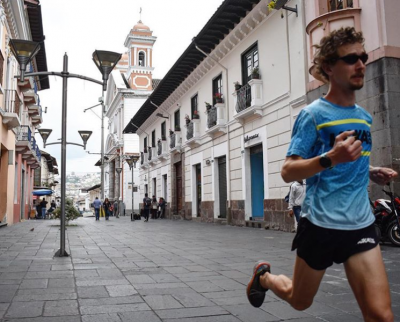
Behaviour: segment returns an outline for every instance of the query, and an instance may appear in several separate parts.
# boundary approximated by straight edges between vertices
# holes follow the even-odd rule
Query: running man
[[[315,56],[314,63],[319,73],[329,81],[329,90],[326,96],[315,101],[301,111],[294,125],[291,143],[281,173],[285,182],[297,181],[307,178],[306,196],[302,206],[301,217],[291,250],[297,249],[293,280],[283,275],[272,275],[271,266],[267,261],[260,261],[255,265],[252,277],[247,287],[247,296],[252,306],[259,307],[263,304],[266,291],[270,290],[297,310],[304,310],[311,306],[326,269],[334,263],[343,263],[349,283],[360,307],[365,321],[393,321],[389,286],[377,237],[374,228],[374,217],[370,209],[367,189],[370,179],[382,185],[397,176],[397,172],[387,168],[373,167],[369,165],[369,157],[372,143],[370,129],[372,122],[371,115],[355,103],[355,91],[363,87],[367,60],[362,33],[348,27],[334,31],[328,36],[322,39]]]

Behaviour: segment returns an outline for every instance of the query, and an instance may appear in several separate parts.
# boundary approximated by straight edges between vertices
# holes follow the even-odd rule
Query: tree
[[[67,198],[66,200],[65,211],[66,223],[67,225],[70,220],[74,220],[77,218],[81,216],[78,210],[74,207],[73,202],[72,200]],[[59,207],[53,212],[56,219],[60,219],[61,215],[61,208]]]

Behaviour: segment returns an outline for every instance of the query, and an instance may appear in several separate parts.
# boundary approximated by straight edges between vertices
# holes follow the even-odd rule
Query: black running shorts
[[[354,230],[340,230],[323,228],[315,225],[305,218],[301,218],[298,227],[297,232],[292,245],[292,251],[297,249],[297,255],[301,258],[312,268],[316,270],[323,270],[331,266],[333,262],[338,264],[346,261],[352,255],[372,249],[378,245],[379,241],[375,231],[374,224],[362,229]]]

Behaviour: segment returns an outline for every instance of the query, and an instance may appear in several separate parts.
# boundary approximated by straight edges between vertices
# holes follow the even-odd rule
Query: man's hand
[[[362,148],[362,142],[356,139],[353,135],[356,132],[355,131],[347,131],[343,132],[337,136],[336,136],[333,148],[328,152],[328,155],[331,159],[333,165],[350,162],[357,160],[361,156]]]
[[[291,217],[293,217],[294,214],[293,209],[290,209],[288,215]]]
[[[380,185],[384,185],[388,183],[395,177],[397,177],[398,173],[392,169],[389,168],[375,167],[370,166],[369,172],[369,176],[371,180]]]

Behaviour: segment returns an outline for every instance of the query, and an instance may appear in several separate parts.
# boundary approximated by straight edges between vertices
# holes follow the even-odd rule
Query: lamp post
[[[120,175],[122,171],[122,168],[120,167],[118,167],[114,170],[117,172],[118,176],[118,182],[117,180],[118,188],[117,200],[118,206],[118,212],[117,216],[119,217],[120,211],[120,203],[119,198],[120,200],[120,193],[121,195],[120,190],[121,186],[120,179]]]
[[[27,66],[34,57],[40,50],[40,44],[36,42],[16,39],[11,39],[10,42],[11,51],[20,65],[20,75],[14,76],[24,82],[24,77],[41,76],[58,76],[63,79],[62,88],[62,115],[61,124],[62,128],[61,139],[61,205],[60,249],[56,252],[55,256],[68,256],[65,250],[65,220],[66,176],[66,163],[67,109],[68,78],[78,78],[93,82],[103,86],[103,91],[106,87],[109,74],[121,58],[121,54],[105,51],[95,51],[93,54],[93,60],[103,76],[103,82],[87,77],[68,72],[68,57],[66,52],[63,59],[63,72],[35,72],[25,74]],[[86,147],[86,143],[90,135],[87,130],[79,133],[84,141],[84,147]],[[47,141],[49,133],[46,138]],[[75,145],[83,146],[78,144]]]
[[[131,218],[133,217],[134,213],[134,168],[136,168],[136,164],[139,159],[139,154],[133,154],[135,155],[131,155],[130,158],[127,158],[126,161],[128,164],[132,174],[131,182],[132,192],[132,209]]]

